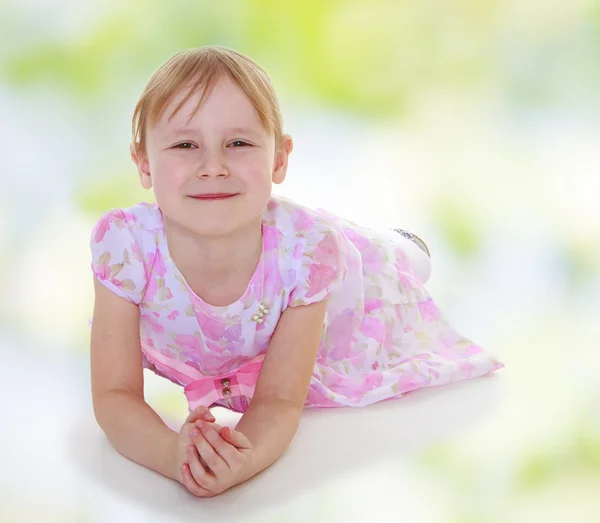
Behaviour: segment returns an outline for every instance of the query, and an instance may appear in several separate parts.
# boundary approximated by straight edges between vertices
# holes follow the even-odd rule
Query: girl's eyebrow
[[[255,130],[253,128],[247,127],[235,127],[230,129],[229,128],[229,132],[245,134],[258,135],[259,133]]]
[[[180,136],[188,136],[194,133],[199,129],[193,128],[176,128],[169,132],[168,135],[169,138],[176,138]],[[247,134],[257,136],[260,134],[254,129],[249,127],[234,127],[226,130],[226,132],[233,133]]]

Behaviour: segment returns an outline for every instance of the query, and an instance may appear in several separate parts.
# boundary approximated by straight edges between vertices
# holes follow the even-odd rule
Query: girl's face
[[[168,117],[186,93],[179,94],[167,108],[155,126],[147,129],[146,156],[135,158],[142,186],[148,189],[153,186],[157,202],[167,220],[198,235],[207,236],[227,235],[245,227],[259,223],[270,196],[272,183],[281,183],[285,177],[288,156],[292,148],[291,138],[286,136],[280,151],[275,151],[275,139],[264,128],[257,111],[245,94],[235,82],[225,75],[216,83],[212,92],[192,117],[192,113],[202,93],[195,93],[169,122]]]

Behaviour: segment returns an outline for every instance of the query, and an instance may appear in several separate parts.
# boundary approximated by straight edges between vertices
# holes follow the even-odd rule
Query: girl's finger
[[[191,430],[195,428],[195,425],[191,423],[186,423],[182,429],[182,433],[184,431],[188,438],[189,438],[189,442],[193,443],[192,441]],[[203,466],[207,469],[210,470],[210,468],[207,463],[206,463],[202,457],[200,457],[200,461]],[[213,426],[217,431],[221,431],[222,427],[216,423],[212,423],[211,426]]]
[[[199,430],[201,426],[205,423],[213,428],[219,432],[224,428],[222,426],[214,422],[206,422],[202,420],[196,420],[196,422],[189,423],[187,424],[187,428],[188,426],[190,431],[191,430],[195,427]],[[198,425],[195,423],[198,422]]]
[[[192,410],[189,414],[185,421],[187,423],[194,423],[196,420],[201,419],[211,422],[217,421],[216,419],[210,412],[209,408],[205,406],[199,406]]]
[[[215,477],[204,468],[200,461],[200,457],[195,447],[190,445],[187,449],[187,453],[186,458],[193,478],[198,486],[209,491],[214,492],[214,489],[216,481]]]
[[[188,463],[184,463],[181,467],[181,476],[183,485],[193,494],[199,497],[212,497],[214,494],[210,491],[198,485],[193,476],[190,468]]]
[[[224,441],[213,427],[209,424],[201,424],[197,421],[196,430],[200,433],[194,437],[194,431],[192,428],[192,440],[197,450],[198,454],[206,463],[216,478],[222,480],[228,472],[229,467],[222,454],[223,446],[231,446]]]
[[[216,459],[213,465],[208,457],[202,454],[201,457],[205,459],[218,480],[227,482],[231,475],[237,472],[241,467],[245,458],[236,447],[225,439],[213,428],[212,424],[205,424],[201,431],[206,440],[212,447],[217,455],[221,458],[222,462]]]
[[[224,427],[219,431],[224,440],[231,444],[238,449],[252,449],[251,443],[246,436],[242,433],[234,430],[229,427]]]

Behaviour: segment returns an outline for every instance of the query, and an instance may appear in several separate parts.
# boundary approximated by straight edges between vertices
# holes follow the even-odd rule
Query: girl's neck
[[[262,220],[254,222],[230,235],[222,237],[199,237],[165,219],[164,226],[171,258],[190,286],[201,297],[206,296],[209,302],[222,301],[231,302],[231,295],[242,294],[253,276],[262,255]]]

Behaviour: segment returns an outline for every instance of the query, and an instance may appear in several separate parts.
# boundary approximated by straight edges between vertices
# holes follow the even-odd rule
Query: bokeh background
[[[211,44],[229,46],[250,55],[269,72],[279,93],[287,132],[296,140],[286,182],[275,192],[367,224],[407,228],[424,238],[432,252],[433,274],[427,288],[458,328],[508,364],[501,376],[507,386],[497,412],[478,430],[431,446],[412,463],[424,497],[443,508],[444,518],[430,521],[454,523],[600,521],[600,51],[600,2],[596,0],[429,0],[406,2],[389,0],[321,1],[241,0],[162,2],[156,0],[88,2],[31,0],[0,2],[0,335],[3,360],[0,402],[5,410],[33,374],[51,396],[59,389],[54,368],[87,372],[88,326],[93,301],[89,246],[90,229],[103,211],[153,198],[140,187],[128,152],[132,109],[147,79],[162,62],[182,48]],[[23,499],[39,499],[27,512],[36,521],[65,521],[75,491],[61,481],[57,462],[51,488],[35,483],[23,494],[28,477],[13,461],[0,472],[4,504],[16,522]],[[85,375],[60,397],[53,414],[22,412],[21,423],[0,435],[2,462],[22,451],[20,430],[31,430],[31,420],[41,416],[47,428],[70,422],[69,411],[89,395]],[[181,396],[150,381],[155,400],[180,413]]]

